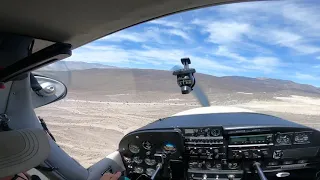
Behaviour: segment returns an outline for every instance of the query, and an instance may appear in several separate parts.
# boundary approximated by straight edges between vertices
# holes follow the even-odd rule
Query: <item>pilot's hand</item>
[[[116,174],[107,173],[103,175],[100,179],[101,180],[118,180],[121,175],[121,172],[117,172]]]

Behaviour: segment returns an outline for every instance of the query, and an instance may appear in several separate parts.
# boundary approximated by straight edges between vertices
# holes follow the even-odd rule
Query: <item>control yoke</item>
[[[154,154],[154,156],[156,160],[157,163],[158,161],[158,164],[157,164],[155,172],[153,173],[150,179],[153,180],[154,180],[159,171],[162,167],[164,163],[164,161],[166,157],[166,155],[164,154]]]
[[[253,165],[254,168],[257,172],[259,176],[260,180],[267,180],[267,179],[264,174],[261,168],[260,167],[260,163],[258,162],[254,162]]]
[[[182,57],[181,62],[184,66],[184,68],[183,69],[175,70],[173,73],[173,75],[177,76],[177,82],[179,86],[181,89],[182,94],[188,94],[192,91],[195,84],[195,79],[193,74],[197,71],[196,70],[192,68],[189,68],[189,64],[191,64],[191,60],[188,58],[183,58]]]

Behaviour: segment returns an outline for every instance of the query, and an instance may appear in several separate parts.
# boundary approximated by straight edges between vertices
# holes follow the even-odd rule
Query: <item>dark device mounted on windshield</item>
[[[188,58],[183,58],[182,57],[181,62],[184,66],[184,68],[183,69],[175,70],[173,73],[173,75],[177,76],[177,82],[179,86],[181,89],[182,94],[188,94],[192,91],[195,84],[195,79],[193,74],[197,71],[193,68],[189,68],[189,64],[191,64],[191,60]]]

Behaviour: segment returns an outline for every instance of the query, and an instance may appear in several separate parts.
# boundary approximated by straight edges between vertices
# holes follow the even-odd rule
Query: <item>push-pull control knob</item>
[[[228,180],[234,180],[235,176],[233,175],[228,175],[227,178],[228,176]]]
[[[257,172],[259,176],[260,180],[267,180],[267,179],[262,170],[260,167],[260,163],[258,162],[254,162],[253,165],[254,168]]]
[[[205,174],[204,173],[202,179],[205,180],[207,180],[207,175]]]

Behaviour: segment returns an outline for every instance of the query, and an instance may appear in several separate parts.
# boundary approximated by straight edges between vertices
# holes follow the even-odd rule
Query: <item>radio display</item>
[[[230,137],[230,143],[232,144],[236,144],[240,143],[248,141],[247,140],[247,138],[245,137]]]
[[[262,135],[257,135],[241,136],[231,136],[229,140],[229,143],[232,144],[248,144],[263,143],[267,143],[269,137],[273,137],[272,136],[271,134],[264,135],[266,134]]]

